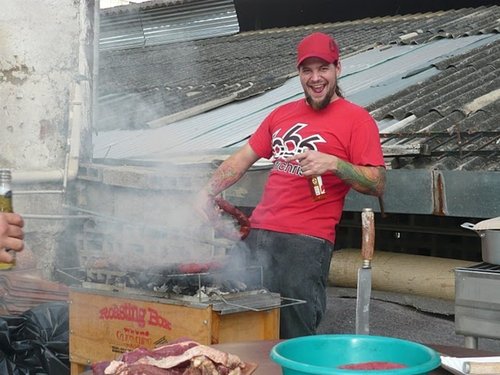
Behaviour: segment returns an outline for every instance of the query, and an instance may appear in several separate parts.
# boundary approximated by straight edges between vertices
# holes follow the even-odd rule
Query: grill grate
[[[263,287],[263,270],[261,266],[250,266],[228,270],[223,268],[208,272],[184,273],[178,273],[178,267],[163,267],[159,269],[152,269],[148,272],[144,271],[132,271],[114,270],[102,268],[77,268],[58,271],[78,282],[79,287],[73,287],[88,293],[107,294],[124,298],[140,295],[143,299],[169,304],[204,307],[211,305],[213,310],[223,315],[243,311],[261,311],[293,305],[306,303],[305,301],[286,297],[269,291]]]

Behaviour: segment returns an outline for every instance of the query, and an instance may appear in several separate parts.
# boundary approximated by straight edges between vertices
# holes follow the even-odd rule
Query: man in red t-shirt
[[[274,161],[261,200],[250,216],[251,232],[240,247],[248,250],[251,257],[264,267],[265,286],[271,291],[278,292],[284,297],[307,301],[281,309],[280,337],[285,338],[314,334],[326,308],[326,289],[336,227],[341,217],[345,197],[351,188],[367,195],[382,196],[385,185],[385,168],[377,125],[366,110],[344,99],[337,83],[341,70],[338,47],[334,39],[323,33],[315,32],[304,38],[297,46],[297,67],[305,98],[280,106],[269,114],[244,146],[221,164],[208,183],[198,194],[196,206],[209,215],[213,207],[213,197],[237,182],[258,159],[267,158]]]

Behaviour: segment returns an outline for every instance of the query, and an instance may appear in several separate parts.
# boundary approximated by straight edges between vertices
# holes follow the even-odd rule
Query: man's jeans
[[[280,293],[282,297],[287,297],[306,301],[306,303],[289,306],[281,308],[280,338],[289,338],[315,334],[326,309],[326,289],[330,264],[333,248],[332,244],[325,240],[309,236],[283,233],[257,229],[252,229],[244,242],[237,245],[238,249],[246,253],[247,265],[263,265],[264,286],[272,292]]]

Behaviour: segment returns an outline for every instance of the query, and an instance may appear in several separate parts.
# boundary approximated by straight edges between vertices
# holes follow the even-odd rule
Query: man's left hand
[[[338,160],[336,156],[319,152],[317,151],[307,150],[291,157],[287,158],[287,161],[298,161],[304,176],[313,176],[322,175],[327,172],[335,172]]]

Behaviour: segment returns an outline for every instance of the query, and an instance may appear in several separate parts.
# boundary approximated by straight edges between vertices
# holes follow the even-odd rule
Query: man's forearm
[[[352,186],[357,191],[361,193],[377,196],[381,196],[383,194],[385,187],[385,168],[381,167],[375,167],[357,166],[339,159],[338,162],[335,174],[345,182]]]
[[[233,154],[219,166],[210,179],[204,189],[205,192],[210,196],[215,196],[236,183],[259,157],[253,150],[247,142],[243,147]]]
[[[209,195],[215,196],[231,186],[239,180],[245,172],[237,169],[233,162],[230,158],[221,164],[217,170],[214,173],[208,182],[205,188]]]

